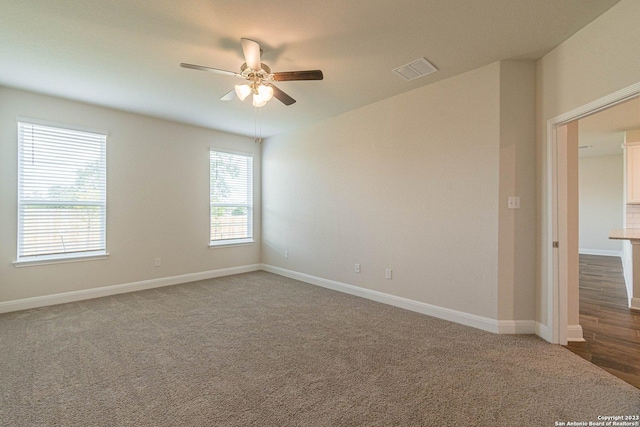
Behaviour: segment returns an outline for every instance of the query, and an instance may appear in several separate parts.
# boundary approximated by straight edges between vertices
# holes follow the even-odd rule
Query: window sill
[[[13,264],[16,267],[23,267],[45,265],[66,263],[99,260],[107,259],[110,254],[106,252],[96,253],[95,252],[90,254],[76,255],[52,256],[35,257],[31,259],[14,261]]]
[[[251,238],[247,239],[237,239],[233,240],[215,241],[210,242],[209,248],[216,248],[234,246],[240,246],[251,245],[256,242]]]

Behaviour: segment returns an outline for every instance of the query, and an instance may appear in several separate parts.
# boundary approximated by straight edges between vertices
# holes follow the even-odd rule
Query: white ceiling
[[[634,98],[579,120],[578,122],[579,136],[579,157],[592,157],[612,155],[622,155],[623,150],[622,147],[625,137],[625,131],[640,129],[640,97],[634,97]]]
[[[239,38],[246,37],[259,41],[264,51],[262,61],[276,71],[323,69],[324,81],[282,82],[277,86],[299,101],[288,108],[274,100],[262,109],[262,136],[272,136],[499,60],[511,58],[538,59],[614,5],[620,0],[402,0],[390,1],[358,0],[273,0],[269,1],[243,0],[1,0],[0,11],[0,84],[211,128],[254,136],[254,109],[249,102],[218,100],[237,83],[236,78],[180,68],[181,61],[238,72],[243,61]],[[424,56],[441,71],[408,83],[390,70]]]

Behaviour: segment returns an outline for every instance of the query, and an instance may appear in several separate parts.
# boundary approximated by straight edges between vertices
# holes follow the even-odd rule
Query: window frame
[[[101,130],[22,117],[17,117],[16,124],[17,156],[17,191],[16,198],[17,204],[16,233],[16,259],[12,264],[17,267],[72,262],[90,260],[105,259],[110,255],[107,251],[107,154],[108,132]],[[57,130],[90,134],[101,139],[100,145],[99,166],[103,172],[103,176],[101,196],[99,201],[91,201],[69,200],[59,201],[46,197],[30,200],[23,197],[23,188],[24,182],[23,169],[24,143],[22,139],[21,128],[23,126],[36,126],[52,128]],[[70,201],[76,206],[82,205],[99,207],[101,211],[99,216],[101,225],[100,248],[93,250],[76,250],[66,253],[42,253],[31,255],[22,255],[24,230],[22,210],[24,206],[48,204],[55,205],[62,206],[71,206]],[[69,144],[64,148],[69,150]],[[66,165],[59,165],[60,169]]]
[[[255,214],[254,209],[254,170],[255,166],[254,161],[254,156],[252,153],[222,149],[211,147],[209,149],[209,246],[211,248],[223,247],[254,244],[254,218]],[[216,204],[212,199],[212,175],[213,171],[212,156],[213,153],[218,153],[226,155],[241,156],[250,161],[247,179],[249,193],[248,198],[249,203],[245,204],[240,204],[218,203],[218,207],[243,207],[248,209],[247,221],[247,225],[248,236],[240,238],[222,239],[212,240],[213,232],[213,209]]]

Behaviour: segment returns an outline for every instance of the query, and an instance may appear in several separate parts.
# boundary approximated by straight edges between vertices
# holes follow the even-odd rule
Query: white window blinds
[[[215,151],[210,151],[210,240],[212,245],[228,243],[252,242],[253,216],[253,190],[252,157],[248,155],[237,154]]]
[[[18,261],[65,258],[105,254],[106,202],[106,135],[24,122],[18,122],[19,165],[18,176]]]

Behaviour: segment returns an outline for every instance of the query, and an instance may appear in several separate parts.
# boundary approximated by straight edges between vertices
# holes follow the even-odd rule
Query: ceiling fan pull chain
[[[254,142],[256,143],[260,143],[262,142],[261,133],[261,107],[254,107]]]
[[[262,132],[261,128],[262,120],[262,109],[260,106],[259,111],[259,138],[260,144],[262,141]]]

